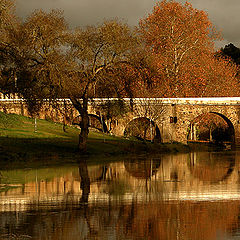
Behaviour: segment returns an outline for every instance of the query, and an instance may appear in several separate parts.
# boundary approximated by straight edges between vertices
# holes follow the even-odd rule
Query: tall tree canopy
[[[0,3],[0,40],[1,45],[4,43],[8,42],[9,40],[8,38],[11,33],[15,27],[18,21],[15,13],[15,2],[11,0],[1,0]]]
[[[41,10],[39,10],[32,13],[21,26],[21,36],[23,36],[21,40],[21,49],[24,53],[23,56],[24,68],[20,68],[18,74],[18,88],[25,98],[31,100],[38,99],[40,100],[45,98],[52,99],[62,96],[58,94],[62,91],[61,80],[65,78],[65,73],[69,66],[68,62],[66,60],[65,51],[64,47],[67,33],[68,33],[68,26],[63,16],[63,12],[56,10],[52,10],[51,12],[47,13]]]
[[[106,21],[102,24],[98,26],[90,26],[73,30],[69,30],[66,22],[61,11],[54,10],[48,13],[41,10],[32,13],[21,26],[21,33],[18,38],[21,39],[22,62],[25,63],[17,70],[17,85],[18,89],[28,101],[31,110],[37,110],[36,106],[40,106],[41,100],[45,99],[54,100],[60,97],[66,97],[70,98],[74,107],[78,110],[81,117],[81,130],[79,138],[79,147],[82,151],[86,151],[86,145],[88,134],[89,121],[88,118],[88,101],[94,97],[112,96],[121,97],[126,93],[124,83],[121,82],[117,76],[122,64],[127,64],[131,52],[136,45],[137,39],[132,30],[128,25],[117,20]]]
[[[68,43],[70,47],[69,56],[75,64],[73,71],[76,74],[72,77],[74,86],[75,87],[68,90],[71,94],[72,97],[78,98],[82,98],[89,97],[87,98],[109,96],[109,87],[112,95],[118,95],[118,91],[113,75],[121,65],[128,62],[131,53],[136,45],[137,39],[128,25],[116,20],[109,20],[98,26],[89,26],[85,28],[78,28],[69,35]],[[114,94],[113,91],[117,91]],[[119,82],[117,84],[119,87]]]
[[[0,3],[0,92],[9,93],[14,87],[14,73],[13,69],[16,67],[16,63],[19,59],[19,49],[16,45],[16,38],[19,32],[20,22],[15,13],[15,2],[11,0],[1,0]]]
[[[159,70],[161,85],[162,83],[162,94],[169,96],[180,97],[210,95],[215,96],[220,93],[210,87],[202,94],[201,90],[208,84],[216,84],[218,80],[218,75],[214,79],[214,75],[210,73],[212,70],[216,72],[219,65],[214,59],[214,40],[219,39],[220,35],[215,29],[209,20],[207,14],[203,11],[198,10],[193,8],[191,4],[187,2],[183,4],[173,1],[168,1],[164,0],[157,3],[150,15],[140,21],[139,30],[147,46],[152,54],[155,58],[155,63]],[[220,61],[225,72],[225,79],[231,86],[235,83],[234,74],[235,69],[226,61]],[[209,81],[209,75],[211,75],[211,81]]]
[[[74,106],[78,110],[82,117],[80,139],[80,147],[83,151],[86,147],[86,141],[88,133],[88,117],[87,106],[89,99],[95,97],[112,96],[119,97],[123,96],[123,88],[126,86],[120,81],[116,81],[119,79],[117,76],[122,65],[128,62],[130,54],[136,45],[137,40],[132,31],[128,25],[116,20],[109,21],[106,21],[102,24],[98,26],[91,26],[84,28],[79,28],[69,35],[68,43],[70,48],[69,56],[73,63],[72,66],[74,66],[71,73],[68,78],[68,80],[64,82],[64,88],[67,92]]]

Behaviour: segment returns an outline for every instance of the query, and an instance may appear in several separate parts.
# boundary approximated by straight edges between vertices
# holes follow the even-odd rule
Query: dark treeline
[[[232,61],[238,65],[240,65],[240,49],[232,44],[232,43],[229,44],[225,46],[226,47],[220,49],[220,51],[221,55],[225,57],[229,57]]]

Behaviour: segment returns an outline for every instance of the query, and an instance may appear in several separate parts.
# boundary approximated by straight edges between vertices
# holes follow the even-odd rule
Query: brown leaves
[[[0,3],[0,36],[1,40],[0,43],[2,43],[2,41],[8,41],[7,37],[8,38],[12,31],[16,28],[18,24],[18,20],[15,13],[15,1],[7,0],[1,0]]]
[[[49,13],[44,12],[41,10],[37,10],[31,14],[23,25],[23,31],[25,35],[25,43],[27,47],[31,49],[38,55],[42,58],[45,58],[48,53],[52,50],[56,50],[60,51],[59,47],[61,47],[64,42],[65,38],[68,28],[67,24],[63,16],[63,12],[58,10],[53,10]]]
[[[158,78],[160,84],[162,88],[159,85],[159,95],[176,97],[199,96],[215,96],[221,94],[229,95],[233,94],[232,88],[224,88],[228,80],[228,86],[232,86],[236,83],[235,79],[236,70],[234,66],[228,62],[214,57],[214,40],[219,39],[220,35],[211,24],[206,13],[202,11],[193,8],[190,3],[181,4],[175,1],[166,2],[165,0],[157,3],[152,12],[148,17],[140,21],[139,27],[139,31],[149,50],[155,59],[155,64],[163,78]],[[219,87],[213,89],[214,84]],[[219,90],[220,86],[224,91]],[[225,90],[229,90],[228,94]],[[235,91],[235,95],[238,93]]]
[[[127,62],[129,54],[136,45],[136,38],[128,25],[116,20],[109,20],[98,26],[89,26],[85,28],[79,28],[74,31],[68,41],[70,48],[70,56],[78,66],[75,70],[77,75],[82,76],[78,79],[75,78],[78,84],[77,88],[81,94],[86,94],[91,97],[96,96],[103,96],[109,93],[114,93],[117,84],[116,79],[118,78],[114,75],[118,73],[117,70],[123,62]]]

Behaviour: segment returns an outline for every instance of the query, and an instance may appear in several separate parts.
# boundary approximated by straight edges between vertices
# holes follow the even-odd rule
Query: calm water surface
[[[203,152],[197,153],[157,156],[153,157],[137,157],[103,165],[88,165],[83,162],[78,165],[54,168],[28,169],[5,171],[0,171],[0,239],[36,239],[43,240],[51,239],[55,240],[76,239],[117,239],[206,240],[215,240],[240,239],[240,152]]]

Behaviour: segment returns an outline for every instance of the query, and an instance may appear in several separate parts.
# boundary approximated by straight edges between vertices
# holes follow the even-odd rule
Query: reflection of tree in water
[[[115,239],[166,239],[173,240],[177,239],[206,240],[216,240],[216,234],[220,231],[226,234],[234,232],[238,232],[239,222],[239,201],[213,202],[171,201],[163,201],[147,200],[143,202],[138,201],[137,196],[132,198],[131,201],[121,201],[116,203],[110,199],[116,197],[109,194],[109,202],[105,198],[104,202],[94,202],[89,203],[90,183],[100,181],[106,186],[111,182],[117,181],[123,177],[113,173],[112,179],[106,173],[113,165],[117,170],[120,166],[128,172],[126,175],[129,180],[129,175],[137,179],[137,181],[144,182],[142,179],[148,179],[156,175],[161,163],[161,159],[152,159],[148,160],[143,158],[127,161],[124,163],[105,166],[89,166],[83,161],[79,163],[79,176],[81,180],[81,188],[82,192],[81,201],[77,205],[69,203],[58,206],[55,210],[55,206],[33,206],[32,211],[16,213],[0,213],[0,229],[4,234],[8,231],[18,235],[25,234],[29,236],[34,236],[34,239],[106,239],[110,238]],[[228,154],[227,160],[222,160],[222,165],[220,164],[222,153],[212,153],[208,161],[204,160],[209,156],[200,153],[190,159],[189,168],[197,168],[202,165],[206,168],[210,168],[216,171],[218,166],[223,169],[219,172],[220,177],[216,175],[212,179],[222,179],[228,175],[234,167],[231,162],[235,158],[230,154]],[[5,228],[1,228],[6,221]]]
[[[122,203],[118,205],[108,204],[89,205],[87,206],[81,205],[77,207],[71,206],[64,206],[60,209],[52,209],[45,208],[39,211],[20,212],[17,217],[16,212],[4,213],[0,213],[0,220],[1,224],[8,219],[17,222],[16,218],[18,217],[18,222],[14,227],[9,221],[9,232],[12,231],[15,235],[20,236],[24,234],[39,240],[48,239],[124,239],[162,239],[171,240],[180,239],[203,240],[217,240],[217,233],[220,231],[226,235],[238,232],[239,226],[239,201],[215,202],[193,202],[189,201],[177,202],[154,202],[138,203],[135,199],[130,203]],[[8,233],[1,231],[0,235]],[[86,208],[88,216],[86,221]]]
[[[88,228],[89,235],[92,237],[95,236],[97,236],[98,232],[98,229],[96,229],[93,220],[94,222],[94,218],[91,213],[88,204],[88,200],[90,192],[90,180],[89,176],[88,167],[85,159],[79,161],[79,174],[81,181],[80,187],[82,191],[82,194],[81,198],[80,203],[83,203],[82,209],[83,208],[84,215]]]
[[[192,175],[193,176],[204,182],[213,182],[211,183],[219,182],[225,180],[230,176],[234,169],[235,165],[235,153],[227,153],[225,154],[221,152],[220,153],[214,152],[195,152],[190,155],[189,167]],[[222,156],[225,155],[224,157]]]
[[[129,205],[123,206],[122,209],[122,215],[119,219],[119,223],[124,229],[126,238],[135,239],[158,239],[175,240],[180,239],[203,240],[218,240],[218,234],[222,234],[225,236],[230,235],[233,231],[238,229],[239,225],[238,212],[239,214],[239,204],[237,201],[233,202],[199,202],[196,203],[187,201],[182,202],[156,203],[152,202],[148,204],[139,204],[135,203],[134,207]]]
[[[82,191],[82,193],[81,202],[86,203],[88,203],[88,199],[90,191],[90,180],[88,172],[88,168],[86,162],[86,160],[81,160],[79,163],[79,173],[81,181],[80,187]]]

